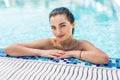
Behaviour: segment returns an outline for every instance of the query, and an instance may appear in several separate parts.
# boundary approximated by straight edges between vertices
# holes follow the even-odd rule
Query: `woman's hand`
[[[80,51],[70,51],[56,50],[41,50],[41,52],[40,56],[52,58],[56,59],[65,58],[73,57],[79,59],[80,57]]]
[[[80,51],[66,51],[62,56],[61,54],[59,58],[58,56],[59,60],[61,58],[66,58],[73,57],[79,59],[80,57]]]
[[[57,59],[65,53],[63,50],[41,50],[41,52],[40,56],[52,58]]]

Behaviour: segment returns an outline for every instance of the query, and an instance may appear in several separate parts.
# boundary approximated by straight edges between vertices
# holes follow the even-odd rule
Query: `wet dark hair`
[[[49,15],[49,19],[53,16],[55,16],[59,14],[65,14],[68,21],[72,24],[73,23],[75,19],[73,15],[69,9],[65,7],[58,7],[60,8],[56,8],[52,11],[51,12]],[[74,33],[74,27],[72,30],[72,36]]]

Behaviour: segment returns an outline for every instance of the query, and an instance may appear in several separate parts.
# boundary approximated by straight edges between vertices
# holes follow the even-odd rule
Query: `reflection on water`
[[[78,39],[84,39],[88,40],[94,44],[105,52],[111,57],[120,57],[119,51],[120,49],[120,39],[119,35],[120,33],[119,27],[120,23],[119,24],[120,17],[119,19],[120,9],[120,5],[115,2],[117,0],[0,0],[0,47],[5,47],[11,44],[16,42],[17,43],[31,41],[38,39],[50,37],[53,37],[51,30],[49,26],[49,22],[48,18],[49,12],[53,9],[57,7],[64,6],[70,8],[70,9],[73,13],[75,15],[76,23],[75,28],[75,32],[74,37]],[[116,52],[116,56],[115,54]]]

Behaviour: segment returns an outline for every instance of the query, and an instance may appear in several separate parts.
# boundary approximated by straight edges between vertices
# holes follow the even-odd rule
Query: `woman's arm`
[[[42,56],[56,59],[64,53],[64,51],[62,50],[44,50],[45,47],[49,45],[49,39],[44,39],[46,40],[40,40],[32,42],[20,44],[14,44],[9,46],[4,49],[4,52],[9,55],[12,56]]]
[[[4,53],[8,54],[6,55],[15,56],[38,56],[38,53],[37,52],[41,53],[39,52],[42,52],[38,49],[33,48],[24,46],[24,44],[13,44],[9,46],[4,49]]]
[[[5,48],[4,51],[5,53],[11,56],[35,56],[39,55],[38,52],[41,53],[41,51],[39,49],[43,48],[45,46],[49,43],[49,39],[44,39],[42,40],[38,40],[31,42],[19,44],[13,44]]]
[[[99,64],[107,64],[108,62],[108,56],[103,52],[90,43],[91,42],[86,41],[82,41],[80,45],[81,47],[82,45],[83,51],[75,50],[65,52],[67,53],[60,57],[61,58],[74,57],[78,59],[84,60],[92,63]]]
[[[82,44],[81,44],[83,48],[84,52],[83,50],[81,54],[81,59],[84,60],[94,63],[99,64],[107,64],[108,62],[108,56],[102,51],[94,46],[94,45],[87,41],[82,41]]]
[[[73,57],[83,60],[93,63],[98,64],[107,64],[108,62],[108,56],[107,55],[103,53],[98,51],[99,52],[95,51],[82,51],[80,55],[80,51],[72,51],[71,53]]]

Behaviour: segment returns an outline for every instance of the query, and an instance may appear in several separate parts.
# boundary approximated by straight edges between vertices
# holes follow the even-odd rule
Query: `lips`
[[[65,35],[60,35],[56,37],[61,38]]]

